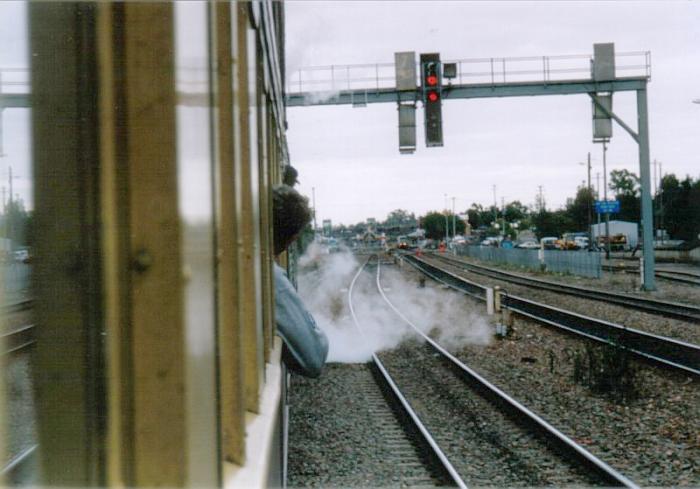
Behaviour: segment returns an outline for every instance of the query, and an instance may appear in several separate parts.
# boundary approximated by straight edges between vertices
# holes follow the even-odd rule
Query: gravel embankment
[[[31,378],[31,355],[29,351],[19,352],[15,353],[4,359],[5,367],[3,371],[6,388],[7,407],[5,420],[6,424],[5,431],[7,435],[4,441],[4,452],[5,456],[2,462],[2,467],[20,453],[36,443],[37,437],[35,426],[34,399]]]
[[[599,301],[578,298],[567,294],[559,294],[549,291],[534,289],[469,272],[457,266],[451,266],[442,261],[428,258],[431,263],[449,270],[474,282],[488,286],[500,286],[509,293],[582,314],[641,330],[695,344],[700,344],[700,327],[696,324],[684,321],[643,312],[620,306]],[[570,283],[592,287],[586,280],[567,276],[568,282],[561,275],[555,279],[564,283]],[[673,289],[688,289],[684,286],[672,285]],[[599,283],[595,286],[602,289],[606,288]],[[619,287],[611,290],[620,291]],[[668,295],[662,300],[669,300]],[[554,279],[548,275],[547,280]]]
[[[292,376],[289,399],[290,407],[288,477],[288,487],[404,487],[433,485],[430,476],[415,454],[415,450],[395,424],[387,405],[377,406],[384,402],[366,364],[328,364],[319,380]]]

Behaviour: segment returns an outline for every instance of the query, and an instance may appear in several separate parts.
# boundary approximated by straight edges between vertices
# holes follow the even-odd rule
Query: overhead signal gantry
[[[606,144],[612,136],[612,120],[616,121],[638,143],[639,151],[643,247],[642,268],[642,289],[650,291],[655,289],[653,242],[653,222],[650,180],[647,85],[651,77],[651,56],[649,52],[615,53],[614,43],[594,44],[594,55],[544,56],[509,58],[467,59],[442,63],[438,53],[422,53],[417,64],[414,52],[395,53],[395,64],[331,66],[301,69],[288,78],[285,104],[290,107],[345,104],[360,108],[372,103],[397,103],[399,119],[399,152],[406,154],[416,150],[415,113],[418,100],[423,103],[426,146],[443,146],[441,108],[442,100],[502,97],[581,94],[587,94],[592,102],[593,141]],[[637,95],[637,131],[633,130],[612,109],[613,92],[635,91]]]

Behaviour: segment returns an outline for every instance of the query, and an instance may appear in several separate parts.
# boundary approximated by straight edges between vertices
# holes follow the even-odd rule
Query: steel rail
[[[700,286],[700,277],[694,275],[695,278],[686,278],[689,274],[685,274],[681,272],[676,272],[660,271],[655,273],[656,277],[666,280],[696,286]]]
[[[670,281],[692,285],[700,286],[700,275],[695,273],[682,271],[662,269],[657,268],[655,272],[655,277]],[[602,265],[602,269],[608,271],[615,273],[639,273],[639,268],[630,266]]]
[[[7,463],[0,471],[0,479],[12,485],[19,485],[17,480],[17,475],[26,465],[34,462],[37,452],[38,445],[34,444],[20,452]]]
[[[526,286],[606,302],[631,308],[658,315],[670,317],[700,324],[700,307],[674,302],[669,302],[631,296],[623,294],[558,283],[529,277],[524,277],[520,275],[464,262],[439,255],[432,255],[439,259],[462,267],[470,272]]]
[[[583,447],[557,429],[541,417],[510,396],[455,357],[424,333],[415,325],[398,309],[393,305],[384,292],[380,283],[380,265],[377,269],[376,283],[378,290],[391,309],[420,335],[428,344],[445,358],[455,367],[468,377],[469,381],[475,385],[479,391],[487,394],[485,397],[507,408],[510,415],[518,422],[526,422],[544,436],[547,442],[552,441],[563,451],[562,455],[573,458],[592,470],[600,476],[604,482],[630,488],[638,488],[636,484],[588,451]]]
[[[9,354],[26,348],[34,344],[36,340],[34,336],[35,332],[35,328],[34,324],[30,324],[10,332],[0,335],[0,345],[2,345],[2,355],[4,356]]]
[[[2,310],[4,314],[30,309],[33,303],[33,299],[27,299],[21,300],[16,302],[2,305]]]
[[[400,406],[403,411],[411,420],[416,431],[420,434],[423,441],[432,450],[434,458],[439,461],[442,469],[459,488],[466,489],[468,487],[438,444],[410,405],[407,399],[403,395],[376,354],[372,351],[372,358],[377,371],[382,375],[376,377],[382,379],[385,384],[390,389],[386,392],[392,393],[397,406]],[[350,312],[356,327],[364,339],[367,339],[362,329],[358,320],[353,306],[352,297],[353,288],[358,278],[372,257],[369,257],[367,261],[359,268],[349,287],[348,296],[348,301]],[[371,344],[365,341],[366,346]]]
[[[630,352],[646,360],[668,367],[681,370],[692,375],[700,376],[700,346],[657,335],[543,304],[507,293],[502,300],[504,306],[513,311],[542,323],[556,327]],[[405,255],[409,263],[413,262],[420,271],[439,281],[459,290],[459,277],[413,256]],[[475,283],[469,282],[465,287],[473,287]]]

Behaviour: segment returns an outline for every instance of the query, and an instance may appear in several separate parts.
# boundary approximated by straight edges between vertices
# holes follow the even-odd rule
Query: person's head
[[[296,238],[303,229],[311,220],[311,211],[308,204],[308,199],[300,194],[288,185],[278,185],[273,188],[273,232],[274,254],[278,255],[284,251]]]
[[[296,169],[291,165],[287,165],[284,169],[283,180],[283,184],[287,185],[292,187],[298,183],[298,173]]]

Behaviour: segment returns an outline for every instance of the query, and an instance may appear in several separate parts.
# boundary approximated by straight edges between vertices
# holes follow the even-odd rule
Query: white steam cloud
[[[353,290],[353,306],[364,334],[359,333],[352,319],[348,305],[348,287],[362,263],[349,251],[327,254],[321,245],[312,244],[304,256],[300,258],[299,293],[319,325],[328,336],[330,345],[328,362],[351,363],[367,362],[370,358],[372,351],[380,351],[397,347],[404,339],[415,338],[419,335],[389,308],[376,289],[376,267],[371,267],[359,276]],[[395,265],[381,265],[381,284],[389,300],[416,326],[423,332],[429,335],[449,351],[455,351],[468,344],[488,344],[494,331],[484,316],[484,308],[458,293],[442,290],[439,285],[426,279],[425,287],[420,287],[416,278],[401,272]]]

